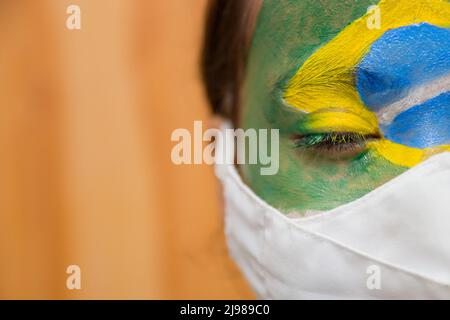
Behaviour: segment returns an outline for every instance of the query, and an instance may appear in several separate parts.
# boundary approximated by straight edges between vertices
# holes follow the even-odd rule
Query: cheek
[[[372,191],[388,181],[404,172],[406,168],[391,163],[374,151],[370,150],[353,159],[339,162],[321,161],[319,158],[314,161],[310,161],[311,159],[302,155],[294,155],[291,157],[292,161],[292,169],[285,173],[286,179],[291,179],[296,176],[297,184],[294,188],[298,193],[302,193],[306,203],[298,204],[302,209],[329,210],[357,199]]]
[[[293,148],[289,140],[282,139],[280,145],[280,169],[277,175],[268,177],[259,175],[258,169],[254,166],[245,167],[243,171],[245,180],[255,192],[268,203],[286,213],[296,212],[304,212],[308,210],[330,210],[361,197],[404,172],[407,168],[392,164],[374,150],[370,150],[350,160],[342,161],[325,161],[319,157],[313,160],[312,156]]]

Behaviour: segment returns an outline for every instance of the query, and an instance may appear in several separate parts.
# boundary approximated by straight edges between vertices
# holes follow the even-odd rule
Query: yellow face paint
[[[355,84],[355,68],[369,50],[371,45],[383,35],[388,30],[423,22],[446,28],[450,27],[450,3],[446,0],[383,0],[378,4],[381,15],[380,29],[368,28],[368,20],[371,16],[370,12],[347,27],[329,43],[310,56],[289,82],[284,95],[285,102],[291,106],[308,114],[305,127],[312,132],[349,131],[364,134],[375,134],[379,133],[377,116],[365,106],[360,97]],[[368,143],[368,147],[373,149],[386,159],[397,165],[411,167],[424,160],[428,155],[443,151],[449,151],[450,147],[444,147],[421,149],[406,146],[383,139]]]
[[[336,132],[356,132],[365,135],[379,135],[376,116],[373,113],[369,112],[362,114],[357,114],[346,110],[338,109],[323,109],[308,114],[302,124],[303,129],[313,133],[321,133],[333,131]]]

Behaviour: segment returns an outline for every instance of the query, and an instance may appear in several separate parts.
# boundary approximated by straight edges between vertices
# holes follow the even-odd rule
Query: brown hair
[[[250,47],[257,16],[262,4],[262,0],[210,0],[207,14],[201,65],[203,79],[210,104],[214,112],[236,122],[241,100],[241,87],[245,76],[246,62]]]

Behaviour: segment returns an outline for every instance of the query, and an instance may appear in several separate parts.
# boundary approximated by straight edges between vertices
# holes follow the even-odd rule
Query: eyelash
[[[329,132],[327,133],[322,133],[303,135],[298,135],[293,138],[294,144],[296,148],[301,148],[311,150],[324,155],[333,157],[341,155],[352,155],[353,153],[357,154],[365,150],[366,141],[379,138],[378,136],[372,135],[365,135],[353,132]]]

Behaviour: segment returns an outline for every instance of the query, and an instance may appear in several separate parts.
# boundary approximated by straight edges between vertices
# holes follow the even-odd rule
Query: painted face
[[[260,13],[250,56],[244,93],[244,106],[241,111],[240,126],[244,128],[280,128],[280,170],[275,176],[262,176],[258,165],[242,165],[241,170],[243,177],[256,193],[270,204],[288,213],[312,210],[328,210],[357,199],[436,153],[450,150],[450,6],[449,0],[384,0],[380,2],[367,0],[266,0]]]

